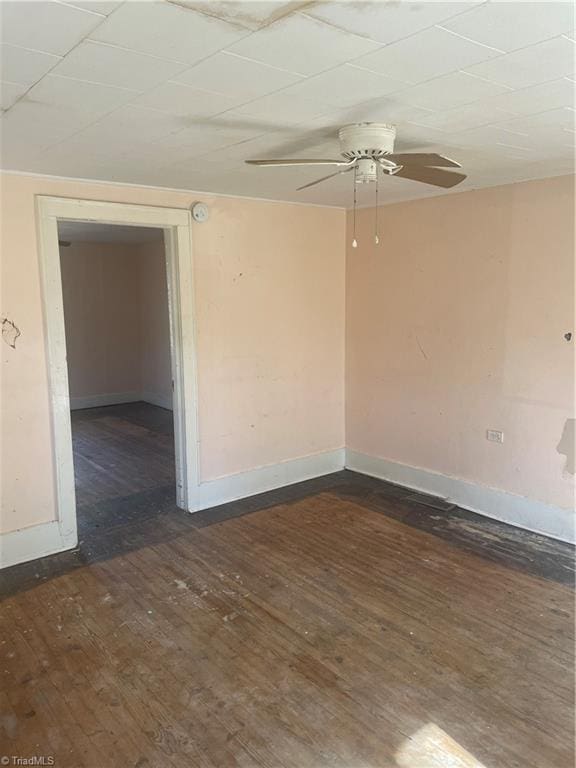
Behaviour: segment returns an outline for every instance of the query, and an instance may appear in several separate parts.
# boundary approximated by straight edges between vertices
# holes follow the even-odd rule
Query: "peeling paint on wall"
[[[568,473],[574,475],[576,470],[576,458],[575,441],[576,433],[575,429],[576,419],[566,419],[560,441],[557,447],[557,452],[566,457],[566,461],[564,469]]]
[[[2,318],[2,337],[5,343],[9,346],[14,349],[16,348],[16,342],[18,338],[21,334],[21,332],[14,322],[6,318]]]

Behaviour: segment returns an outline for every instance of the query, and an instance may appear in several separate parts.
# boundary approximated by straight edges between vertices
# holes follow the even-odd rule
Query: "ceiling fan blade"
[[[328,179],[341,174],[346,173],[354,169],[351,167],[333,173],[297,188],[297,191],[299,191],[315,185],[320,183]]]
[[[355,161],[351,161],[324,159],[265,159],[261,160],[246,160],[245,163],[247,164],[259,166],[277,166],[322,165],[345,166],[352,165]]]
[[[383,159],[390,160],[400,165],[417,165],[439,167],[451,167],[460,168],[461,164],[451,159],[435,153],[403,153],[397,154],[393,154],[385,155]]]
[[[416,166],[414,167],[403,167],[398,171],[390,175],[396,176],[444,188],[450,188],[458,184],[468,177],[464,174],[447,171],[432,167],[422,166]]]

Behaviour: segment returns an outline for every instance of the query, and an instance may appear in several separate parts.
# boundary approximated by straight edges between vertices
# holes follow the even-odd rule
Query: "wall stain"
[[[20,329],[15,324],[15,323],[7,318],[2,318],[2,338],[7,345],[14,349],[16,348],[16,342],[21,333]]]
[[[576,471],[576,455],[575,444],[576,432],[575,427],[576,423],[576,419],[566,419],[561,437],[557,447],[557,452],[566,457],[566,461],[564,470],[570,474],[574,475]]]
[[[309,10],[317,4],[317,0],[288,0],[284,3],[271,5],[270,12],[266,15],[259,13],[263,4],[257,0],[252,2],[245,2],[241,5],[235,0],[166,0],[172,5],[177,6],[185,10],[197,12],[206,16],[219,19],[235,26],[243,31],[249,30],[254,31],[267,26],[297,11]]]

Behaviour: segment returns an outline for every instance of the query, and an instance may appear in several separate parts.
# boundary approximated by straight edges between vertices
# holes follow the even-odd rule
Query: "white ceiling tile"
[[[218,19],[166,2],[127,2],[111,14],[101,26],[91,35],[91,39],[120,46],[166,59],[194,63],[240,39],[248,32]]]
[[[64,55],[102,22],[103,16],[91,12],[56,2],[44,0],[40,2],[26,2],[15,0],[8,0],[0,4],[0,41],[6,43],[58,55]]]
[[[410,104],[440,111],[440,110],[453,108],[486,98],[504,93],[510,89],[503,86],[489,82],[462,72],[456,72],[412,87],[398,95],[398,100]]]
[[[34,165],[40,173],[60,176],[120,182],[145,183],[145,177],[142,171],[142,162],[132,157],[126,157],[109,152],[105,156],[100,153],[91,154],[82,149],[75,151],[73,147],[66,148],[62,144],[45,150],[35,161]],[[148,173],[156,167],[149,162],[146,172]]]
[[[171,6],[167,13],[159,3],[130,2],[128,11],[114,2],[115,10],[103,0],[36,4],[48,30],[41,31],[49,47],[69,32],[56,24],[48,24],[46,7],[59,6],[105,27],[119,36],[113,44],[83,41],[60,62],[58,56],[27,49],[21,39],[4,52],[4,105],[16,104],[2,115],[1,166],[17,170],[125,182],[151,184],[278,199],[349,205],[353,191],[348,177],[340,176],[300,193],[296,187],[321,175],[316,168],[260,169],[244,165],[252,157],[339,157],[338,131],[343,124],[370,120],[398,125],[397,149],[438,151],[461,162],[469,178],[459,190],[573,172],[574,163],[574,93],[574,80],[558,77],[556,45],[564,50],[574,26],[550,34],[548,21],[528,31],[562,40],[533,46],[529,52],[478,61],[477,55],[493,56],[491,50],[440,28],[472,14],[464,4],[416,2],[320,3],[238,42],[236,38],[288,11],[293,0],[243,2],[176,0],[190,4],[204,3],[201,14]],[[233,23],[237,44],[254,46],[254,53],[210,52],[197,64],[198,46],[217,43],[215,34],[197,42],[195,36],[204,23],[228,29],[209,15]],[[390,179],[381,195],[385,201],[404,200],[444,193],[406,180]],[[310,18],[310,13],[336,14],[353,30],[380,40],[408,38],[384,47],[366,39]],[[506,82],[516,86],[544,76],[558,78],[550,82],[513,89],[497,83],[504,63]],[[22,26],[18,35],[40,35],[36,23]],[[469,67],[472,73],[444,74],[449,69]],[[151,55],[128,49],[133,45],[145,46]],[[365,188],[361,201],[369,202],[373,189]],[[177,16],[195,23],[175,27]],[[517,36],[516,29],[498,32]],[[528,30],[522,16],[521,35]]]
[[[576,44],[566,37],[560,36],[467,68],[468,72],[498,83],[517,89],[557,79],[574,73],[575,67]]]
[[[497,50],[472,42],[438,27],[433,27],[353,61],[355,65],[407,82],[417,84],[491,58],[501,54]]]
[[[62,75],[79,79],[143,91],[149,89],[183,71],[184,65],[135,52],[95,42],[85,41],[76,48],[59,64],[52,70],[52,74]]]
[[[114,10],[121,4],[122,0],[66,0],[66,4],[106,16],[110,14]]]
[[[268,95],[243,105],[234,110],[229,114],[246,115],[263,120],[263,131],[267,128],[275,128],[279,126],[292,124],[316,117],[331,110],[332,106],[318,100],[284,92]]]
[[[249,36],[229,48],[231,52],[298,74],[309,75],[325,70],[374,50],[378,47],[375,43],[299,14],[295,14],[279,21]]]
[[[252,179],[241,169],[231,167],[207,169],[195,160],[191,160],[173,165],[158,174],[158,179],[163,179],[162,183],[167,186],[174,186],[191,190],[200,191],[204,190],[208,192],[213,190],[232,195],[253,195],[254,191],[258,192],[257,186],[258,180]]]
[[[62,59],[58,56],[31,50],[12,45],[2,44],[0,48],[0,67],[1,77],[5,80],[26,85],[32,85],[50,70]]]
[[[163,162],[169,163],[200,156],[210,152],[216,152],[243,140],[246,136],[219,126],[215,121],[203,121],[198,125],[193,126],[160,138],[151,143],[148,148],[149,152],[161,156]]]
[[[230,111],[216,116],[204,117],[196,117],[191,120],[181,119],[181,129],[176,133],[161,138],[157,143],[167,146],[169,151],[178,145],[185,147],[188,157],[194,157],[205,154],[216,148],[221,149],[228,148],[260,136],[279,130],[277,126],[266,124],[256,118],[238,114]]]
[[[404,90],[410,87],[407,83],[349,65],[345,64],[336,68],[307,79],[285,90],[282,94],[296,96],[313,100],[320,100],[335,107],[348,107],[369,100],[377,100],[393,93]]]
[[[321,121],[311,120],[305,126],[301,124],[292,126],[288,128],[284,127],[274,132],[270,132],[233,146],[226,148],[226,153],[244,159],[251,157],[329,157],[340,157],[340,148],[337,133],[341,123],[337,120],[319,129],[315,125]]]
[[[45,149],[38,158],[37,163],[42,172],[65,176],[74,175],[73,171],[80,176],[87,177],[87,172],[96,170],[99,165],[103,171],[123,159],[123,155],[112,148],[95,147],[89,148],[84,141],[77,139],[82,134],[78,134],[62,142],[53,145]]]
[[[141,106],[160,110],[174,115],[187,116],[191,117],[213,115],[220,113],[239,105],[243,100],[236,98],[232,98],[221,94],[202,91],[187,85],[183,85],[175,82],[166,82],[138,98],[135,103]]]
[[[262,121],[257,118],[238,114],[233,111],[229,111],[220,115],[208,118],[203,123],[210,133],[220,133],[230,138],[229,144],[234,144],[239,142],[248,140],[261,135],[267,130],[274,132],[278,130],[277,126],[273,125],[262,127]]]
[[[573,130],[576,118],[576,114],[573,109],[567,108],[558,108],[527,116],[518,117],[502,122],[502,126],[507,127],[511,130],[516,130],[527,134],[531,134],[535,128],[552,128],[556,130],[569,128]]]
[[[332,137],[312,143],[306,148],[299,149],[289,155],[296,158],[300,157],[303,158],[311,157],[316,158],[341,159],[340,145],[335,131]],[[283,144],[280,145],[277,151],[280,151]]]
[[[451,18],[468,9],[472,3],[462,2],[429,2],[425,0],[418,2],[382,2],[382,0],[374,0],[370,2],[327,2],[311,8],[307,13],[312,16],[323,20],[338,27],[372,39],[381,43],[389,43],[403,38]]]
[[[397,101],[395,94],[381,98],[372,99],[350,107],[343,112],[340,124],[344,124],[352,122],[378,122],[391,123],[397,126],[401,126],[408,122],[414,122],[418,123],[423,119],[435,113],[430,110]]]
[[[304,140],[305,144],[309,144],[309,138],[312,137],[331,135],[332,132],[337,131],[340,126],[346,122],[349,110],[341,108],[333,108],[317,117],[307,119],[289,127],[295,135],[297,139]]]
[[[148,138],[154,135],[158,136],[161,132],[160,127],[155,124],[153,130],[148,129],[144,139],[133,131],[133,125],[106,124],[102,121],[93,124],[65,139],[44,148],[42,154],[35,159],[38,163],[38,172],[69,176],[78,176],[86,178],[101,178],[100,173],[108,173],[116,166],[121,167],[126,174],[132,173],[135,184],[137,179],[144,181],[144,175],[176,159],[168,153],[168,159],[162,157],[158,149]],[[173,124],[165,130],[177,130],[177,126]],[[97,172],[97,176],[92,176],[89,170]],[[59,167],[60,171],[52,170]]]
[[[519,90],[508,92],[491,100],[492,106],[502,108],[516,115],[530,114],[566,106],[567,107],[574,106],[575,100],[575,93],[574,84],[567,78],[533,86]]]
[[[480,127],[448,136],[446,141],[465,147],[505,147],[519,151],[521,155],[532,150],[532,145],[526,134],[508,129],[503,128],[497,125]]]
[[[444,131],[455,132],[466,130],[497,122],[508,118],[514,114],[500,107],[491,106],[490,101],[479,101],[465,106],[439,112],[431,112],[413,119],[421,125],[439,129]]]
[[[448,29],[478,42],[506,51],[510,51],[527,46],[569,31],[574,28],[574,5],[570,2],[557,2],[552,0],[548,2],[487,2],[443,24]]]
[[[304,156],[310,157],[310,146],[306,151],[296,152],[288,151],[287,146],[296,134],[284,130],[276,132],[272,132],[222,148],[216,153],[205,154],[204,159],[211,164],[223,164],[234,161],[243,166],[246,159],[253,159],[275,157],[283,158],[287,157]],[[326,157],[331,156],[327,153]]]
[[[398,151],[419,151],[424,149],[428,150],[441,145],[440,153],[445,155],[445,135],[442,131],[408,122],[398,129],[394,148]]]
[[[4,81],[0,81],[0,110],[7,110],[27,91],[27,86],[20,84]]]
[[[575,132],[575,112],[567,108],[560,108],[533,115],[520,117],[501,123],[500,127],[504,130],[518,132],[524,134],[523,144],[530,146],[542,153],[548,149],[552,149],[555,154],[560,150],[567,150],[566,155],[574,154],[576,137]]]
[[[2,148],[4,155],[9,157],[12,147],[28,146],[31,152],[58,142],[70,136],[84,127],[92,120],[91,116],[87,113],[46,104],[29,102],[21,100],[2,116],[1,130],[2,136]]]
[[[89,115],[94,119],[132,100],[138,95],[137,91],[95,83],[82,81],[54,75],[48,75],[29,90],[24,100],[28,102],[49,104],[53,107],[61,107],[70,108],[82,113]]]
[[[467,182],[477,186],[486,186],[492,184],[505,183],[506,177],[510,178],[510,183],[517,180],[517,173],[524,174],[526,164],[538,160],[537,153],[524,149],[516,149],[495,144],[482,146],[473,144],[466,145],[460,142],[460,146],[450,147],[446,154],[453,157],[461,163],[463,173],[467,175]]]
[[[189,156],[185,158],[181,158],[176,162],[171,165],[170,170],[173,172],[183,171],[187,174],[194,172],[211,173],[209,174],[235,173],[243,171],[243,162],[237,158],[232,160],[223,156],[220,151],[214,150],[209,153],[199,156]]]
[[[136,144],[150,142],[188,127],[185,119],[177,116],[139,106],[128,104],[118,109],[82,130],[81,138],[87,142],[93,142],[96,147],[103,142],[112,149],[116,146],[122,146],[123,150]]]
[[[175,78],[177,82],[234,97],[242,97],[247,100],[256,98],[284,88],[300,81],[303,77],[225,52],[220,52],[193,67],[183,72]]]

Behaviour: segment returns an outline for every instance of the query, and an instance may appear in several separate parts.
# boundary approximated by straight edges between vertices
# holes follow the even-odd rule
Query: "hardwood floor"
[[[172,412],[143,402],[72,411],[72,429],[77,501],[77,507],[85,508],[103,501],[159,487],[170,486],[175,484],[173,422]]]
[[[3,601],[0,619],[1,691],[0,754],[53,756],[56,766],[68,768],[163,768],[187,766],[195,768],[430,768],[573,768],[573,698],[573,550],[569,546],[456,509],[434,510],[403,489],[346,471],[190,516],[176,509],[168,468],[170,425],[145,407],[122,408],[75,416],[75,451],[82,452],[82,543],[78,550],[0,572]],[[102,481],[100,452],[108,455],[118,496]],[[155,444],[161,447],[149,472],[145,466]]]

